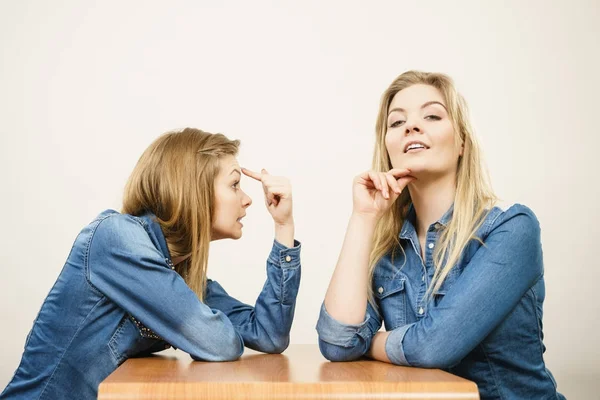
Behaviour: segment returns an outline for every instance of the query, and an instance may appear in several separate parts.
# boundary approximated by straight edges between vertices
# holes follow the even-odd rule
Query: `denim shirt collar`
[[[412,203],[411,203],[408,210],[402,227],[398,238],[405,239],[411,239],[412,235],[416,235],[416,212]],[[443,214],[441,218],[436,221],[432,226],[440,225],[446,227],[452,217],[453,213],[454,204],[452,204],[448,210]]]
[[[154,244],[160,249],[168,264],[172,266],[172,262],[166,241],[160,225],[157,221],[157,217],[150,211],[145,211],[147,212],[137,217],[142,220],[148,231]]]

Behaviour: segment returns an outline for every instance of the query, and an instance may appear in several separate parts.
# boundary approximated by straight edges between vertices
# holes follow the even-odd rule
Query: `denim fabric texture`
[[[477,383],[482,399],[565,399],[556,389],[556,384],[543,359],[542,307],[545,295],[539,221],[529,208],[517,203],[506,210],[495,207],[490,210],[476,235],[483,242],[471,240],[438,292],[431,296],[426,295],[434,274],[433,253],[441,232],[449,221],[453,212],[452,206],[442,218],[428,228],[423,260],[415,227],[415,209],[410,209],[399,236],[404,253],[398,250],[393,259],[390,254],[382,258],[375,267],[372,286],[377,308],[368,304],[363,323],[356,325],[348,325],[335,320],[322,305],[317,327],[321,352],[331,361],[351,361],[362,357],[369,349],[373,335],[385,324],[385,329],[390,332],[385,348],[387,356],[393,364],[429,368],[439,368]]]
[[[13,378],[1,395],[0,399],[96,399],[99,383],[130,357],[147,355],[172,346],[190,354],[194,360],[219,361],[235,360],[241,356],[244,346],[267,353],[281,353],[288,345],[300,278],[300,244],[296,240],[294,248],[288,248],[275,241],[266,263],[266,282],[253,307],[232,298],[216,281],[208,280],[204,303],[200,300],[174,269],[163,233],[152,213],[137,217],[108,210],[101,214],[78,235],[60,275],[44,302],[26,340],[23,356]]]

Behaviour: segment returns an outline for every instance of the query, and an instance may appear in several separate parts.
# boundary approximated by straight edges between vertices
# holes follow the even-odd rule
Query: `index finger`
[[[395,178],[398,179],[406,176],[410,174],[411,171],[408,169],[392,168],[394,169],[389,170],[387,173],[391,175]]]
[[[241,168],[241,169],[244,174],[245,175],[258,181],[261,181],[262,183],[262,174],[249,170],[245,168]]]

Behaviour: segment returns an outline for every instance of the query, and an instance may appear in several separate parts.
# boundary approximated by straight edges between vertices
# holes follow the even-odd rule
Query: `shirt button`
[[[435,229],[440,229],[441,225],[440,223],[437,223],[434,225]]]
[[[418,311],[418,314],[421,315],[424,313],[424,310],[421,306]]]
[[[381,294],[382,294],[384,290],[383,287],[379,287],[378,289],[378,293]]]
[[[285,258],[285,260],[286,262],[290,262],[292,260],[291,256],[287,255]]]
[[[435,248],[434,247],[434,242],[433,244],[432,242],[428,244],[428,248],[431,249]]]

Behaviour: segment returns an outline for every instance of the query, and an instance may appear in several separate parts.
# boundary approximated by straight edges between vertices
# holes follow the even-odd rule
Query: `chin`
[[[233,239],[234,240],[240,239],[242,237],[242,233],[241,229],[238,230],[214,232],[212,233],[211,240]]]
[[[229,235],[229,239],[230,238],[234,240],[237,240],[241,238],[243,234],[242,230],[240,228],[239,230],[234,231]]]
[[[418,171],[425,172],[429,169],[430,169],[432,162],[432,160],[428,160],[429,157],[424,157],[424,155],[420,155],[420,157],[415,157],[407,163],[405,159],[405,163],[406,167],[412,171]]]

